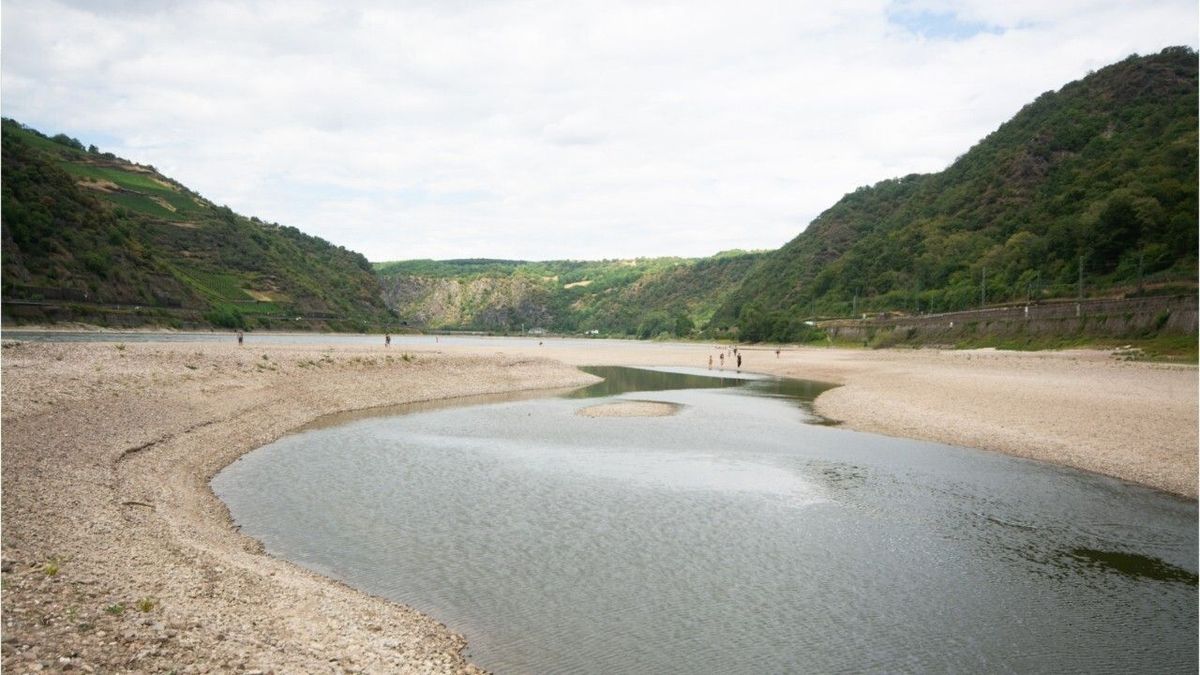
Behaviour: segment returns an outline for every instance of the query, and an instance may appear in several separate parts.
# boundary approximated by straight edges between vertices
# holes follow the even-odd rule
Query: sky
[[[890,178],[942,170],[1034,98],[1134,53],[1150,54],[1172,45],[1198,46],[1196,0],[977,0],[809,1],[497,0],[332,1],[4,0],[0,4],[0,112],[50,135],[63,133],[158,170],[243,215],[296,227],[379,261],[419,258],[587,259],[710,255],[726,249],[777,249],[848,191]]]

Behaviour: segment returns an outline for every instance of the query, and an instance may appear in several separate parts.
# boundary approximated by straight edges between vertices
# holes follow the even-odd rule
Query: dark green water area
[[[247,455],[214,478],[213,486],[245,533],[262,540],[270,552],[374,594],[416,607],[467,636],[472,660],[497,673],[1023,672],[1195,673],[1197,669],[1197,503],[1100,476],[981,451],[860,433],[821,424],[810,404],[829,385],[702,369],[592,368],[605,382],[554,397],[484,401],[349,421],[294,434]],[[651,418],[591,418],[575,412],[600,401],[649,400],[677,404],[677,415]]]

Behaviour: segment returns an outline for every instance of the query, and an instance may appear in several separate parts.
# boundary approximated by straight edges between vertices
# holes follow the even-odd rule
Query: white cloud
[[[901,2],[794,3],[594,2],[144,2],[106,3],[5,0],[3,21],[3,113],[51,133],[64,132],[157,168],[237,211],[289,224],[380,260],[407,257],[578,258],[708,254],[724,248],[778,247],[849,189],[899,175],[939,170],[1039,94],[1135,52],[1150,53],[1172,44],[1197,45],[1195,2],[913,0]]]

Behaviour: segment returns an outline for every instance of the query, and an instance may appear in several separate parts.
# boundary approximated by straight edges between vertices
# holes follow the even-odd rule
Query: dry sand
[[[681,406],[673,403],[652,401],[630,401],[599,404],[578,409],[575,414],[588,417],[652,417],[669,416],[678,412]]]
[[[183,343],[5,344],[3,351],[3,669],[14,674],[39,669],[115,672],[452,672],[472,669],[460,655],[464,641],[436,621],[262,554],[260,545],[235,531],[224,507],[208,488],[209,477],[240,455],[329,413],[440,398],[580,385],[593,379],[561,364],[705,366],[713,346],[599,342],[592,345],[546,339],[543,346],[503,343],[501,349],[437,345],[437,352],[377,347],[326,348]],[[1194,499],[1197,485],[1197,369],[1121,362],[1101,352],[1034,353],[786,349],[777,357],[772,350],[743,349],[744,369],[844,384],[818,398],[817,411],[857,429],[997,450],[1121,477]]]
[[[42,669],[111,672],[456,672],[470,669],[460,654],[465,641],[435,621],[412,610],[371,597],[263,554],[258,543],[238,533],[207,484],[212,475],[237,457],[327,413],[429,399],[587,384],[593,377],[545,359],[493,356],[446,356],[390,348],[310,348],[197,344],[5,344],[3,351],[3,672],[19,673]]]

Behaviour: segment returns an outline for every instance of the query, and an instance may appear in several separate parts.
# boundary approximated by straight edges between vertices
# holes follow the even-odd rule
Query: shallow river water
[[[422,609],[468,637],[471,660],[498,673],[1016,672],[1197,672],[1197,504],[1111,479],[985,452],[860,433],[818,424],[806,406],[824,385],[753,377],[717,379],[705,370],[658,371],[604,368],[605,383],[563,397],[519,400],[365,419],[291,435],[243,457],[216,477],[212,485],[244,532],[263,541],[268,551],[370,592]],[[574,412],[597,401],[594,395],[682,404],[678,415],[655,418],[590,418]]]

